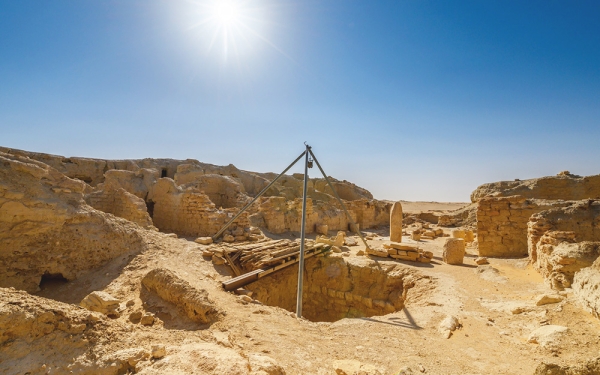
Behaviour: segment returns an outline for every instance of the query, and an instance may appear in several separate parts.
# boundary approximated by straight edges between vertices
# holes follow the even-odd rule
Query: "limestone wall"
[[[382,315],[401,310],[405,304],[406,291],[414,285],[414,279],[411,275],[412,271],[407,268],[394,266],[389,268],[369,267],[345,261],[338,257],[320,257],[307,259],[305,269],[303,301],[303,316],[310,320],[317,321],[335,321],[343,318],[362,317],[377,315]],[[295,311],[298,274],[298,267],[290,267],[273,274],[268,278],[264,278],[247,286],[254,293],[253,297],[268,305],[281,307],[291,311]]]
[[[272,197],[259,200],[258,213],[251,217],[252,225],[263,227],[273,233],[281,233],[287,231],[301,231],[302,199],[288,200],[282,197]],[[313,233],[316,224],[326,224],[331,231],[344,230],[349,230],[349,220],[342,209],[334,205],[320,201],[314,202],[311,198],[307,198],[306,233]],[[372,200],[357,200],[346,203],[350,215],[360,228],[368,228],[378,225],[389,225],[389,215],[391,204]]]
[[[185,189],[179,188],[171,178],[160,178],[154,188],[153,199],[155,203],[153,217],[154,225],[164,232],[172,232],[184,236],[213,236],[240,209],[217,209],[215,205],[207,195],[192,187]],[[239,227],[245,228],[249,227],[248,213],[244,213],[235,223]]]
[[[38,290],[43,274],[60,275],[68,280],[74,279],[87,270],[100,266],[107,261],[124,253],[140,251],[146,246],[139,232],[139,227],[127,221],[96,210],[86,204],[83,198],[83,193],[86,188],[85,183],[68,178],[53,168],[40,162],[24,157],[0,153],[0,287],[13,287],[33,292]]]
[[[509,197],[488,197],[480,199],[477,206],[477,228],[479,256],[502,257],[519,257],[528,255],[527,232],[529,216],[554,206],[564,204],[559,202],[528,199],[520,196],[513,196]]]

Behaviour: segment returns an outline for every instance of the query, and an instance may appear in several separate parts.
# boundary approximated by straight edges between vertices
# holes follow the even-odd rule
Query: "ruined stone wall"
[[[145,228],[153,228],[152,220],[149,215],[144,200],[126,191],[122,188],[110,189],[106,188],[103,190],[98,190],[92,193],[85,195],[85,200],[87,204],[96,209],[125,219],[135,223]]]
[[[273,233],[282,233],[286,231],[301,231],[302,199],[288,200],[282,197],[271,197],[260,200],[258,208],[259,212],[251,217],[252,225],[263,227]],[[320,201],[315,202],[307,197],[306,233],[313,233],[316,224],[323,224],[328,226],[329,230],[335,231],[340,230],[349,230],[349,221],[343,210],[331,204]],[[389,225],[390,204],[384,202],[364,200],[345,202],[350,215],[360,228],[364,229],[379,225]]]
[[[565,204],[560,202],[527,199],[520,196],[513,196],[509,197],[487,197],[479,200],[477,208],[477,228],[479,256],[502,257],[513,257],[528,256],[527,228],[530,216],[553,206]]]
[[[307,259],[305,270],[303,301],[303,316],[312,321],[335,321],[343,318],[364,317],[386,314],[403,309],[405,300],[405,291],[414,285],[414,281],[408,268],[391,266],[385,269],[374,267],[367,267],[345,261],[338,257],[319,257]],[[290,267],[273,274],[268,278],[264,278],[247,286],[254,293],[253,297],[268,305],[281,307],[291,311],[295,311],[298,274],[298,267]]]
[[[174,180],[167,178],[161,178],[155,186],[153,196],[155,204],[153,217],[154,225],[164,232],[172,232],[184,236],[212,236],[227,223],[231,217],[239,211],[238,208],[218,210],[207,195],[192,188],[183,189],[175,185]],[[245,228],[249,227],[248,213],[244,213],[236,220],[235,224],[240,227]]]
[[[87,270],[95,268],[124,253],[142,251],[146,245],[140,233],[140,227],[125,220],[100,212],[85,204],[83,195],[86,185],[82,182],[68,178],[49,166],[29,158],[0,153],[0,287],[13,287],[33,292],[38,290],[43,274],[60,275],[68,280],[74,279]]]
[[[530,259],[534,267],[547,281],[554,289],[561,289],[565,287],[570,287],[576,272],[583,268],[590,266],[598,256],[599,247],[594,245],[596,241],[600,241],[600,202],[588,200],[573,202],[565,202],[566,207],[555,208],[539,212],[531,217],[528,224],[528,249]]]
[[[390,212],[392,204],[373,200],[361,199],[347,202],[347,206],[348,210],[353,212],[356,214],[355,221],[359,226],[361,228],[369,228],[380,225],[389,225]]]

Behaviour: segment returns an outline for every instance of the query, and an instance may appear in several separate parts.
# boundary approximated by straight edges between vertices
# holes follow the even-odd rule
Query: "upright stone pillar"
[[[395,242],[402,242],[402,226],[403,216],[402,207],[400,202],[395,202],[392,207],[390,215],[390,241]]]

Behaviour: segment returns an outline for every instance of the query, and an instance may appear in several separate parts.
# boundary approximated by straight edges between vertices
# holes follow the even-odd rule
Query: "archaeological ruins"
[[[346,374],[600,374],[600,175],[581,177],[565,171],[554,176],[483,184],[472,191],[471,202],[461,204],[435,203],[435,209],[424,209],[420,202],[376,200],[369,191],[350,182],[322,176],[313,168],[307,179],[305,241],[301,240],[304,174],[285,174],[271,185],[278,174],[243,171],[232,165],[218,166],[191,159],[107,160],[59,156],[0,147],[0,374]],[[303,262],[302,315],[297,317],[298,269],[302,249]]]

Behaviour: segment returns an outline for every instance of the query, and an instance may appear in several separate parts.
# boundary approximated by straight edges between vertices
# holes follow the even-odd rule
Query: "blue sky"
[[[328,174],[366,187],[379,199],[467,201],[471,191],[484,182],[553,175],[565,169],[580,175],[600,174],[600,1],[470,1],[236,0],[236,19],[225,24],[214,17],[214,1],[153,0],[69,1],[0,0],[0,145],[61,155],[106,158],[136,158],[149,157],[192,158],[215,164],[233,164],[245,170],[281,172],[302,150],[307,140]]]

